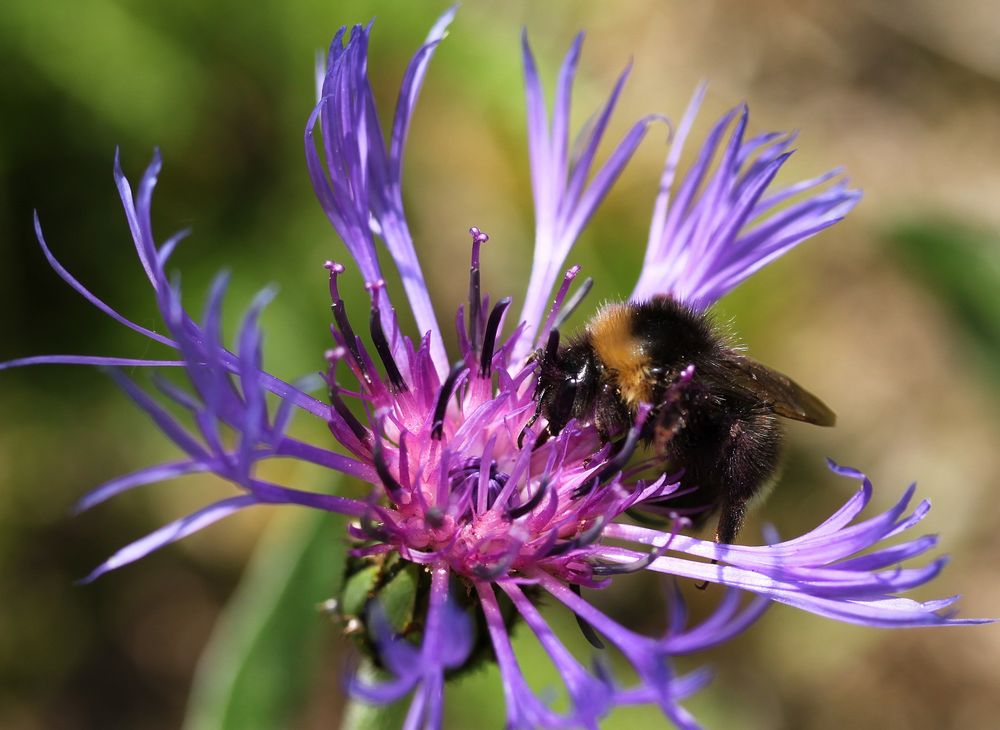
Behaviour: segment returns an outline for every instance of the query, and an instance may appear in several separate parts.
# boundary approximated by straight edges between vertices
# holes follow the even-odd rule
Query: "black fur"
[[[772,406],[732,381],[732,370],[725,367],[725,361],[734,357],[706,316],[665,297],[649,301],[631,304],[631,335],[641,343],[651,365],[653,411],[649,415],[644,436],[665,459],[664,471],[682,470],[681,487],[688,494],[649,506],[682,510],[698,524],[715,511],[720,514],[716,535],[717,542],[732,543],[741,528],[749,501],[764,488],[778,466],[782,434]],[[606,442],[627,430],[635,416],[622,397],[615,380],[615,374],[600,361],[586,333],[558,350],[552,344],[542,353],[537,391],[538,411],[549,421],[540,440],[559,433],[571,418],[593,421]],[[694,365],[694,378],[684,386],[673,387],[687,366]]]

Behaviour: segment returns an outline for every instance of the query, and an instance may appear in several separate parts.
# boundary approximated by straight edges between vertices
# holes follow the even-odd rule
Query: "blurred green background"
[[[699,79],[712,83],[698,130],[732,104],[750,101],[753,131],[799,128],[800,146],[783,179],[801,179],[842,163],[866,197],[850,218],[746,283],[718,309],[755,355],[821,394],[841,416],[835,431],[792,426],[783,482],[742,539],[756,540],[762,516],[790,537],[826,517],[855,487],[826,473],[823,455],[865,469],[876,482],[875,508],[885,509],[913,478],[936,507],[924,524],[954,561],[923,596],[963,593],[965,615],[999,614],[1000,509],[996,509],[1000,323],[1000,9],[987,0],[824,3],[781,1],[583,3],[467,2],[432,65],[411,134],[406,167],[407,210],[442,322],[465,295],[453,261],[465,259],[469,224],[490,232],[483,280],[493,295],[521,294],[529,264],[532,229],[518,44],[521,25],[527,26],[550,91],[561,56],[577,29],[590,29],[576,89],[575,128],[587,118],[630,57],[636,64],[611,131],[619,133],[648,111],[678,118]],[[302,128],[313,103],[313,57],[340,25],[377,18],[369,69],[386,115],[405,64],[444,2],[140,2],[136,0],[5,0],[0,11],[0,360],[52,351],[145,356],[155,350],[87,306],[47,268],[31,232],[31,210],[38,208],[51,247],[79,280],[143,325],[157,327],[155,306],[134,258],[110,172],[115,144],[135,180],[158,144],[166,157],[153,215],[160,238],[186,225],[196,232],[174,258],[195,311],[212,273],[225,266],[234,272],[227,320],[233,323],[253,291],[273,281],[282,291],[265,316],[267,366],[289,379],[320,368],[329,314],[323,259],[346,256],[313,197],[303,163]],[[293,512],[249,511],[85,587],[72,584],[118,547],[230,489],[205,477],[136,492],[74,519],[68,511],[88,487],[175,453],[102,374],[86,369],[42,368],[0,373],[0,728],[103,728],[214,728],[337,728],[347,648],[313,608],[334,589],[340,544],[338,525]],[[719,675],[689,706],[710,728],[986,728],[1000,718],[1000,633],[994,628],[889,632],[842,626],[777,606],[749,633],[684,667],[712,663]],[[597,281],[590,303],[627,294],[636,276],[665,140],[654,131],[572,255]],[[496,672],[489,669],[448,688],[449,727],[501,727],[503,714]],[[656,582],[633,577],[599,600],[621,619],[655,630]],[[556,681],[524,631],[517,642],[535,687]],[[657,711],[628,708],[613,715],[606,727],[662,727]],[[322,476],[282,464],[279,478],[302,484]],[[225,609],[258,542],[264,546],[230,610]],[[586,654],[564,614],[550,610],[551,620]],[[221,626],[196,683],[193,673],[217,623]],[[703,612],[714,598],[711,591],[693,598]]]

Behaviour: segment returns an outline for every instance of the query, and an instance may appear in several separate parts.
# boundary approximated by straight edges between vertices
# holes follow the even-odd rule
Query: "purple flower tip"
[[[473,243],[480,245],[486,243],[489,239],[489,235],[483,232],[477,227],[472,227],[468,230],[473,239]]]

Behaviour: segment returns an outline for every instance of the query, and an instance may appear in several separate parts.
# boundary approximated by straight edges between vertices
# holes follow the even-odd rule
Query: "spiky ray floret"
[[[951,617],[952,599],[919,603],[896,595],[934,578],[944,560],[916,569],[894,567],[935,547],[934,537],[905,538],[927,513],[926,501],[907,514],[912,488],[887,512],[859,521],[872,495],[872,484],[859,472],[834,466],[834,471],[862,484],[842,509],[803,537],[764,546],[718,545],[681,535],[679,518],[660,531],[616,520],[647,498],[661,501],[677,488],[667,476],[628,465],[647,407],[619,446],[603,445],[591,425],[570,421],[556,438],[534,449],[516,439],[533,412],[534,366],[525,356],[546,339],[589,286],[585,281],[571,294],[579,269],[571,267],[552,296],[569,249],[656,117],[640,119],[592,176],[590,171],[625,76],[618,83],[571,159],[568,153],[569,103],[583,36],[576,38],[561,68],[550,127],[528,39],[523,40],[532,182],[537,217],[534,267],[520,319],[502,335],[512,300],[503,298],[492,307],[480,289],[479,270],[487,236],[473,228],[469,303],[456,311],[459,353],[450,365],[404,215],[401,191],[403,145],[424,72],[455,11],[442,16],[406,70],[388,142],[384,142],[366,72],[370,26],[337,33],[323,72],[320,100],[305,130],[307,163],[321,204],[368,283],[370,307],[365,327],[347,313],[337,284],[344,265],[326,262],[333,313],[332,338],[323,374],[328,390],[326,401],[265,371],[258,317],[271,295],[265,292],[253,302],[230,350],[222,342],[221,315],[226,279],[216,280],[200,321],[189,314],[164,269],[183,233],[158,246],[153,235],[150,206],[161,162],[156,154],[134,195],[116,160],[115,176],[141,266],[149,280],[165,329],[160,333],[136,324],[101,301],[58,263],[36,225],[41,248],[57,274],[93,305],[131,330],[176,353],[172,360],[68,355],[24,358],[0,367],[58,363],[108,366],[125,391],[184,453],[184,458],[122,476],[94,490],[79,504],[84,510],[135,487],[198,472],[212,472],[235,484],[238,493],[156,531],[119,551],[88,577],[92,579],[242,509],[261,504],[289,503],[349,515],[359,556],[390,552],[427,569],[431,579],[420,642],[397,637],[377,615],[371,618],[391,681],[377,685],[353,680],[351,690],[371,702],[390,702],[414,691],[406,728],[441,726],[445,674],[463,663],[471,647],[471,622],[455,589],[478,607],[501,671],[510,727],[593,727],[616,704],[655,703],[681,728],[696,724],[678,703],[708,681],[704,671],[678,678],[669,659],[722,643],[748,626],[773,601],[843,621],[876,626],[952,625],[975,622]],[[678,157],[703,92],[699,91],[673,138],[654,211],[649,246],[634,296],[667,293],[704,308],[767,262],[844,215],[858,198],[842,181],[822,189],[832,174],[767,193],[772,178],[788,155],[789,136],[765,134],[745,140],[746,110],[740,107],[717,124],[670,202]],[[641,636],[590,605],[581,591],[606,587],[616,576],[644,571],[713,582],[728,588],[714,615],[688,628],[681,601],[670,600],[663,636]],[[530,690],[512,648],[500,601],[513,606],[553,662],[566,687],[567,710],[558,713]],[[621,684],[601,661],[585,668],[552,631],[535,605],[539,595],[575,614],[591,638],[614,646],[635,669],[635,684]],[[371,484],[368,499],[351,499],[263,480],[255,474],[258,462],[277,457],[300,459]],[[378,240],[400,272],[407,301],[422,335],[416,342],[401,331],[379,267]],[[289,435],[288,423],[296,410],[326,421],[335,443],[311,444]],[[188,388],[154,377],[154,396],[115,367],[182,368]],[[712,160],[733,120],[735,124],[713,174]]]

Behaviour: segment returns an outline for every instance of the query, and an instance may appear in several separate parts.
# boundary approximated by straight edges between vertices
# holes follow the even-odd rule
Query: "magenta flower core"
[[[678,703],[708,681],[708,674],[674,675],[669,659],[719,644],[745,629],[774,601],[844,622],[887,627],[962,624],[947,609],[958,597],[920,603],[898,594],[930,581],[944,565],[942,557],[915,569],[900,564],[935,547],[935,538],[909,536],[930,508],[925,501],[910,509],[912,487],[885,513],[860,519],[874,489],[863,473],[831,464],[832,471],[861,485],[841,509],[804,536],[760,546],[722,545],[683,535],[684,519],[673,516],[661,529],[633,523],[625,511],[653,499],[665,514],[679,485],[639,451],[642,426],[652,404],[640,407],[630,430],[616,444],[604,443],[592,424],[570,421],[553,439],[535,443],[535,357],[590,288],[566,262],[573,244],[647,133],[665,118],[653,114],[634,123],[600,167],[594,161],[629,70],[625,70],[570,155],[568,112],[583,36],[575,38],[560,71],[550,119],[526,35],[523,40],[531,177],[537,223],[533,267],[517,320],[510,321],[512,297],[491,301],[480,288],[480,269],[489,236],[471,228],[469,297],[453,316],[459,351],[448,354],[402,205],[402,160],[409,124],[429,62],[454,16],[452,9],[439,19],[405,71],[391,128],[383,132],[366,72],[371,26],[338,31],[320,75],[319,100],[304,132],[307,165],[319,202],[364,278],[371,303],[366,319],[346,310],[338,284],[346,264],[326,261],[333,315],[332,342],[325,354],[326,400],[264,371],[259,314],[271,296],[266,290],[253,302],[230,350],[223,343],[220,321],[227,278],[217,278],[200,322],[188,313],[165,268],[183,233],[157,245],[151,222],[152,193],[161,167],[158,153],[144,174],[135,197],[116,160],[115,177],[138,256],[164,321],[164,333],[140,326],[105,304],[61,266],[48,248],[36,217],[37,238],[54,271],[93,305],[131,330],[178,353],[164,360],[75,355],[31,357],[0,364],[0,368],[47,363],[103,365],[185,456],[116,478],[82,498],[83,510],[129,489],[196,472],[212,472],[233,483],[239,491],[126,546],[93,571],[92,580],[239,510],[259,504],[292,504],[349,515],[354,560],[377,562],[389,556],[419,567],[426,583],[420,635],[399,636],[376,602],[364,618],[389,679],[378,684],[351,679],[349,690],[368,702],[391,702],[413,692],[406,728],[442,726],[445,676],[466,664],[476,641],[483,641],[500,669],[510,728],[595,727],[616,704],[654,703],[679,728],[697,724]],[[656,190],[645,260],[631,296],[635,301],[665,294],[703,311],[758,269],[846,215],[860,197],[836,171],[774,190],[771,182],[791,153],[792,134],[747,135],[748,109],[740,105],[713,125],[690,170],[678,177],[678,160],[704,94],[702,87],[675,128]],[[618,574],[646,571],[726,586],[716,612],[701,624],[687,627],[682,603],[673,593],[663,635],[642,636],[589,604],[582,590],[605,588]],[[371,484],[367,499],[354,499],[264,480],[255,474],[257,463],[276,457],[299,459]],[[558,712],[528,687],[509,639],[512,615],[536,636],[564,682],[569,708]],[[548,625],[538,607],[541,600],[573,614],[594,646],[613,645],[633,667],[636,681],[622,682],[599,660],[590,668],[579,662]],[[184,368],[188,389],[154,377],[155,396],[115,367]],[[325,421],[332,439],[319,444],[298,440],[286,429],[295,411]],[[377,247],[399,272],[406,303],[389,301]],[[402,332],[395,314],[400,305],[411,311],[418,330]],[[188,411],[190,426],[175,418],[164,402]],[[236,444],[222,436],[223,428],[236,432]]]

